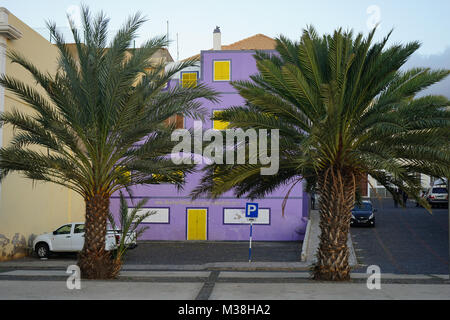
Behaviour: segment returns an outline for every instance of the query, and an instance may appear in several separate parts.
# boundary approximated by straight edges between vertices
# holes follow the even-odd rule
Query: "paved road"
[[[379,265],[382,272],[408,274],[448,274],[449,270],[448,223],[448,209],[433,209],[433,215],[429,214],[425,209],[415,207],[415,203],[409,202],[406,209],[400,208],[394,208],[393,200],[386,200],[380,203],[377,199],[373,199],[374,206],[378,209],[375,228],[352,228],[351,231],[358,261],[366,265]]]

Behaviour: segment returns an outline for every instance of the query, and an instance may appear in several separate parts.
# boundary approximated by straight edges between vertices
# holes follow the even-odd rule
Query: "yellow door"
[[[187,214],[188,215],[187,220],[188,225],[187,228],[187,240],[207,240],[207,209],[188,209]]]

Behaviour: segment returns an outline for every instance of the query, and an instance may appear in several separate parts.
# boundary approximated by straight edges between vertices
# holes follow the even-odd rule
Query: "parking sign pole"
[[[252,241],[252,233],[253,219],[250,219],[250,231],[249,248],[249,264],[251,261],[251,257]]]
[[[258,219],[258,207],[259,207],[257,203],[246,203],[245,217],[247,218],[250,223],[250,227],[249,246],[249,264],[251,261],[251,256],[252,238],[253,222],[257,217]]]

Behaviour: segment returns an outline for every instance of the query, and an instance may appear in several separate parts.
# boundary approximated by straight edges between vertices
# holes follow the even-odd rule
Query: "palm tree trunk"
[[[107,226],[109,206],[109,196],[100,194],[97,194],[85,200],[86,205],[85,238],[84,246],[78,257],[78,265],[80,268],[82,277],[86,279],[109,279],[113,278],[117,275],[114,271],[114,265],[109,252],[105,250],[105,241],[107,230]]]
[[[313,277],[315,280],[336,281],[348,281],[350,278],[349,253],[347,243],[351,217],[351,211],[354,205],[356,189],[356,179],[354,174],[338,168],[330,168],[323,173],[319,181],[320,203],[320,230],[321,228],[320,242],[317,255],[317,262],[313,269]]]

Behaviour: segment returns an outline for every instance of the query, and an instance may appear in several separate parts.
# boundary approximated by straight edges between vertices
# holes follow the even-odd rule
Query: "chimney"
[[[221,34],[220,27],[216,26],[216,27],[213,33],[213,50],[221,50]]]

